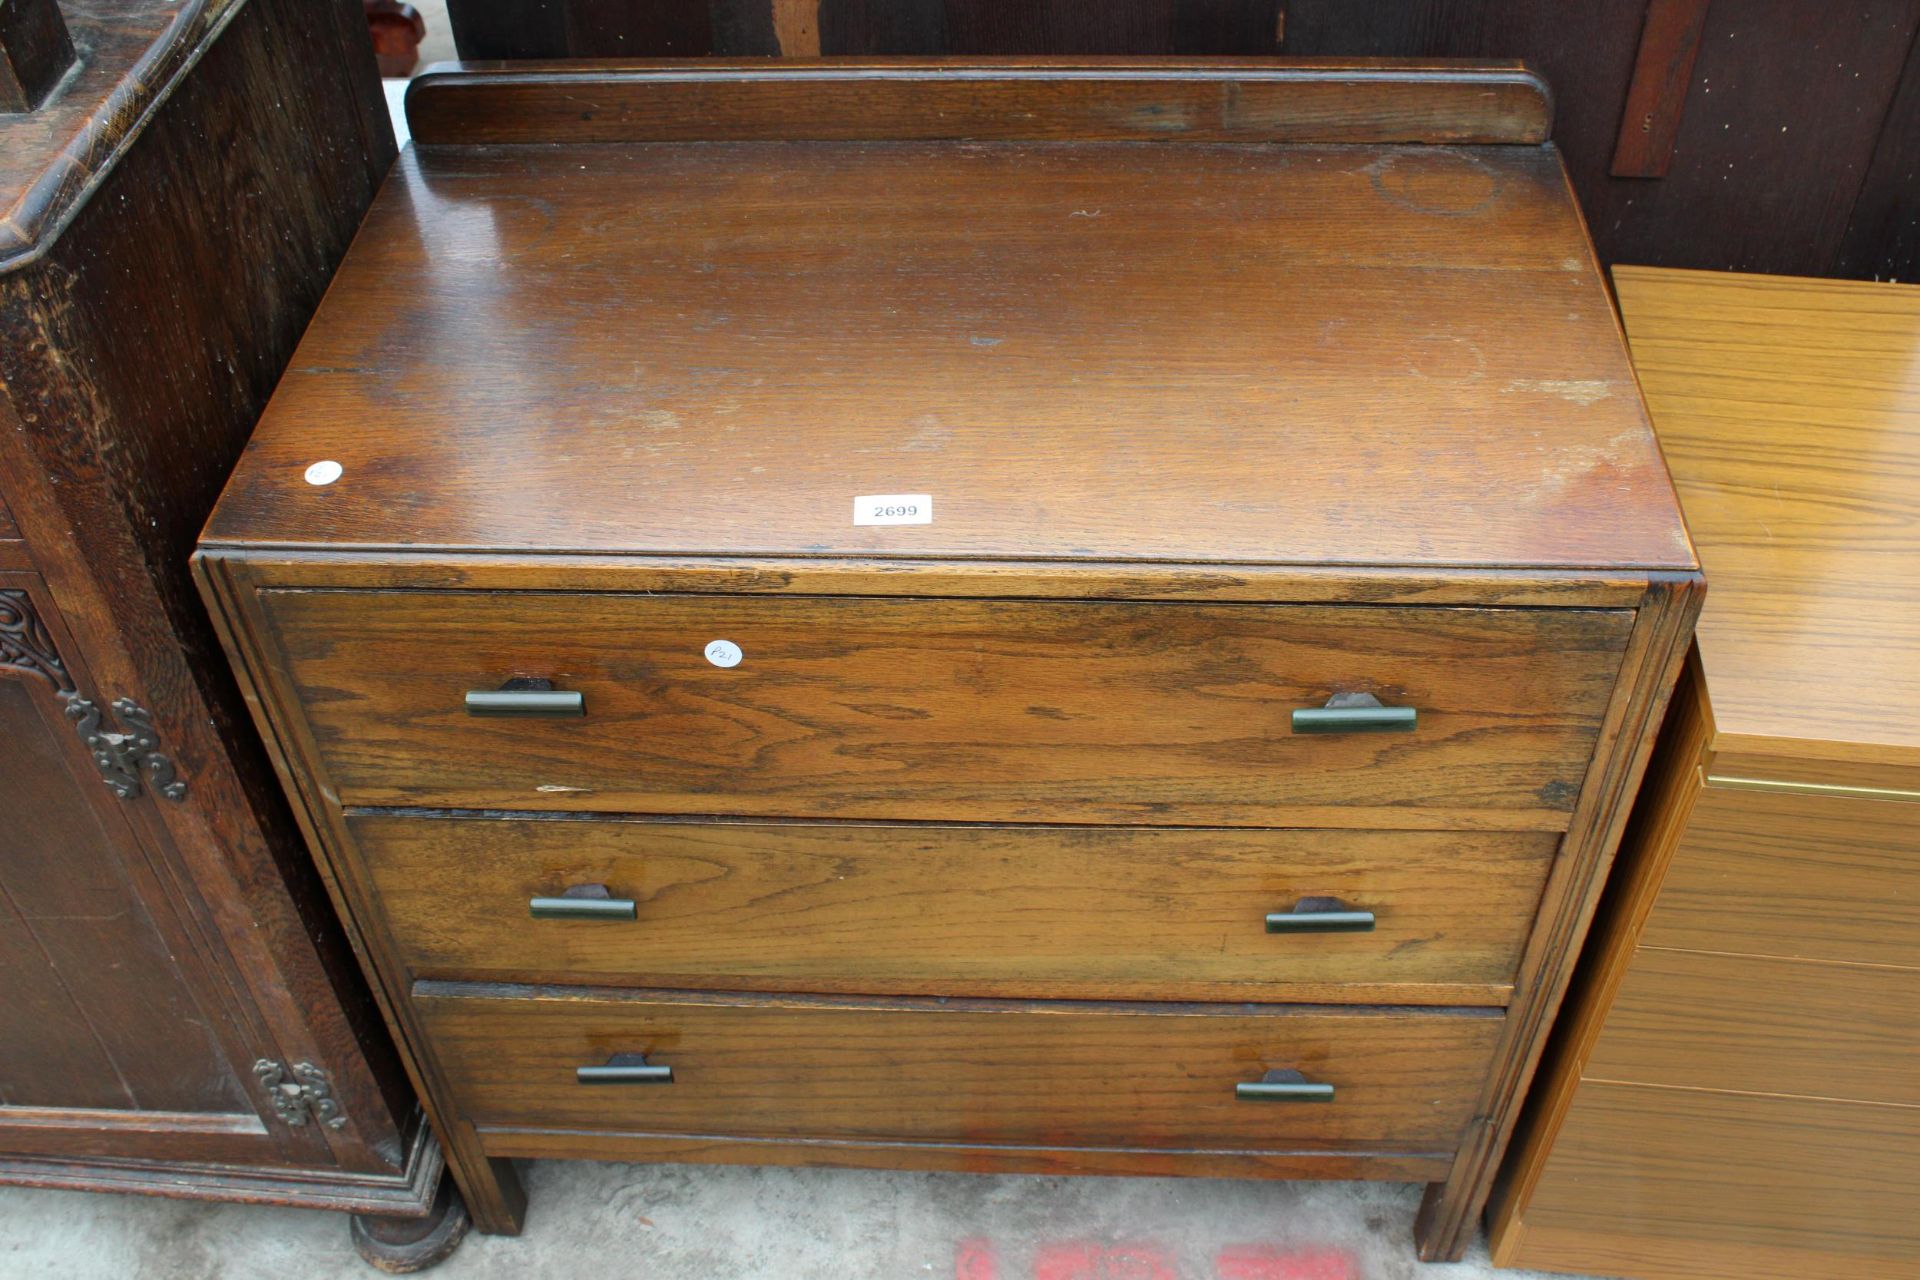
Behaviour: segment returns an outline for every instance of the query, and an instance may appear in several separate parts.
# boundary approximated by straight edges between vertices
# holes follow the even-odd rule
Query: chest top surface
[[[1603,284],[1555,151],[1530,141],[1423,146],[1408,128],[1269,129],[1267,142],[1206,128],[1141,142],[1134,127],[1066,136],[938,139],[925,128],[821,129],[803,106],[788,141],[775,121],[672,142],[601,126],[636,114],[553,75],[597,129],[591,142],[470,142],[443,125],[401,159],[306,336],[208,529],[208,543],[241,546],[1387,566],[1691,569],[1695,560]],[[856,496],[929,495],[930,524],[856,525]],[[1008,107],[1042,119],[1080,90],[1070,80]],[[322,459],[343,469],[326,487],[302,479]],[[1153,118],[1154,102],[1129,102],[1130,123]]]
[[[1920,289],[1907,286],[1622,267],[1614,275],[1640,375],[1712,585],[1697,629],[1718,747],[1827,754],[1818,744],[1864,744],[1873,760],[1920,769],[1920,489]]]

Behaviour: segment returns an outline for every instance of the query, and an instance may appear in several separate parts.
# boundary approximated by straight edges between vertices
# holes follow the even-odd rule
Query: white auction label
[[[930,524],[932,520],[932,507],[931,496],[927,494],[860,495],[854,499],[853,520],[854,525],[893,525]]]
[[[740,647],[732,641],[717,638],[706,645],[704,652],[709,662],[718,667],[729,668],[736,666],[742,661],[743,653]]]

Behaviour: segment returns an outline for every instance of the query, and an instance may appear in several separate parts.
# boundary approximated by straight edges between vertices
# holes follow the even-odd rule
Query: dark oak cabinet
[[[54,10],[79,57],[32,107],[0,114],[0,730],[0,1182],[265,1201],[430,1223],[444,1163],[285,806],[186,572],[191,542],[395,153],[360,9],[344,0],[129,0]]]

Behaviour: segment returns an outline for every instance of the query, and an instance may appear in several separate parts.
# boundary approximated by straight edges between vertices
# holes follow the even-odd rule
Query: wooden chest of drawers
[[[484,1230],[515,1230],[523,1210],[510,1158],[570,1155],[1014,1170],[1391,1178],[1432,1183],[1419,1234],[1430,1258],[1462,1250],[1578,944],[1699,602],[1699,575],[1598,272],[1550,145],[1544,88],[1517,67],[1157,63],[660,65],[443,71],[414,83],[413,136],[201,541],[200,580]]]
[[[1715,587],[1626,839],[1620,865],[1489,1216],[1494,1258],[1508,1265],[1674,1280],[1862,1280],[1920,1272],[1920,819],[1920,538],[1920,292],[1911,287],[1621,268],[1615,277],[1643,381]]]

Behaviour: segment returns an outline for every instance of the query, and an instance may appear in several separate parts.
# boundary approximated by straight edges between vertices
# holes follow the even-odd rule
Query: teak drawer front
[[[1018,1145],[1272,1150],[1440,1151],[1454,1148],[1470,1115],[1503,1020],[1491,1011],[1444,1013],[1341,1011],[1254,1012],[1251,1006],[1046,1004],[698,996],[420,983],[414,997],[461,1114],[480,1127]],[[1289,1069],[1334,1089],[1332,1101],[1248,1101],[1236,1097],[1236,1085]],[[592,1085],[577,1083],[576,1070],[626,1053],[673,1070],[672,1084]]]
[[[1583,1074],[1587,1078],[1663,1086],[1819,1097],[1920,1107],[1920,972],[1892,968],[1641,948],[1636,954]]]
[[[1244,999],[1256,985],[1265,1000],[1321,998],[1428,1004],[1505,1003],[1558,836],[1531,832],[1434,833],[1219,829],[988,827],[691,821],[559,817],[514,820],[360,814],[349,821],[402,958],[415,976],[559,983],[585,981],[667,987],[1161,999]],[[1267,932],[1266,913],[1289,913],[1305,898],[1332,898],[1375,917],[1368,932]],[[530,918],[530,902],[591,884],[633,904],[632,918]],[[1295,915],[1276,927],[1311,924]]]
[[[343,804],[927,819],[1563,829],[1585,774],[1632,619],[1631,611],[1530,610],[397,591],[266,590],[260,594],[330,778]],[[1370,693],[1389,706],[1418,708],[1413,732],[1294,734],[1290,715],[1342,693]],[[584,715],[555,719],[470,717],[463,698],[515,679],[543,679],[583,698]],[[745,659],[723,669],[704,655],[712,640],[732,641]]]
[[[1583,1082],[1557,1135],[1551,1160],[1526,1208],[1516,1264],[1535,1268],[1683,1280],[1887,1280],[1913,1275],[1912,1259],[1920,1247],[1920,1216],[1914,1213],[1914,1187],[1920,1180],[1920,1109],[1805,1098],[1783,1098]]]
[[[1701,788],[1641,939],[1644,945],[1920,968],[1920,803],[1839,795],[1805,794],[1709,785]]]

